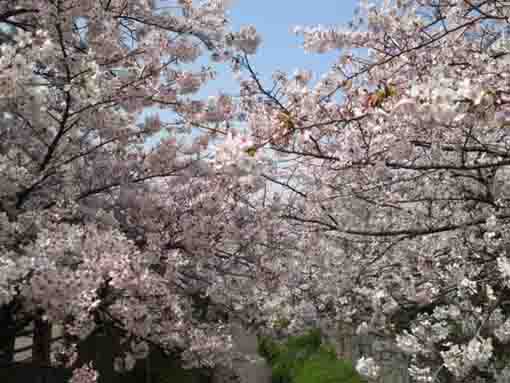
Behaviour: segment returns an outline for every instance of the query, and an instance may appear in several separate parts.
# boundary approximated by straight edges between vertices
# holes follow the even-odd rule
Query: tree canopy
[[[250,59],[262,41],[254,26],[231,31],[226,14],[226,0],[153,2],[149,0],[10,0],[0,3],[0,93],[0,315],[2,339],[11,339],[30,322],[65,325],[67,346],[63,362],[73,364],[72,344],[107,323],[121,329],[132,348],[115,361],[120,370],[144,356],[148,344],[181,353],[192,366],[226,363],[232,358],[228,323],[234,320],[266,332],[299,332],[323,323],[351,322],[362,332],[373,332],[393,339],[410,357],[410,375],[418,382],[502,382],[510,376],[507,354],[510,337],[509,179],[510,153],[510,48],[505,39],[510,16],[510,3],[499,0],[400,0],[362,1],[352,23],[341,27],[307,26],[295,28],[308,52],[337,52],[329,71],[314,78],[306,67],[293,74],[274,72],[272,83],[265,84]],[[212,67],[218,61],[229,62],[239,81],[239,96],[222,94],[203,101],[192,95],[215,74]],[[140,112],[152,105],[170,110],[174,120],[162,122],[155,114],[140,122]],[[370,358],[361,358],[356,367],[365,377],[376,377],[378,368]],[[77,366],[74,383],[94,380],[91,366]],[[209,54],[211,68],[188,65]],[[162,132],[166,134],[151,148],[144,143]],[[12,360],[12,346],[3,352]]]

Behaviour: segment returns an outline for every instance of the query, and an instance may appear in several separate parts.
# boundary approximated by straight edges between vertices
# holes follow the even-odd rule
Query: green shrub
[[[296,372],[292,383],[362,383],[363,381],[350,362],[339,360],[334,355],[332,358],[330,353],[320,352],[305,361],[301,367]]]
[[[302,336],[289,337],[285,342],[277,342],[270,338],[259,338],[259,352],[268,362],[272,369],[272,383],[359,383],[363,382],[361,378],[349,362],[338,360],[335,352],[333,348],[323,344],[320,330],[313,330]]]

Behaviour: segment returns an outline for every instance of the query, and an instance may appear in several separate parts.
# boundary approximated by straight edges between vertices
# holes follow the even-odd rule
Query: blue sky
[[[313,1],[303,0],[234,0],[230,13],[230,17],[234,30],[238,30],[241,25],[254,24],[264,40],[256,55],[252,57],[251,61],[256,71],[264,75],[264,78],[269,79],[273,71],[280,70],[287,72],[292,72],[297,68],[311,69],[316,73],[324,72],[333,61],[334,53],[322,55],[305,53],[301,46],[302,39],[291,32],[296,25],[338,25],[348,23],[353,17],[355,8],[360,0],[317,0]],[[221,89],[229,93],[236,91],[236,83],[232,79],[232,75],[224,68],[220,67],[218,79],[210,83],[202,94],[214,95]]]
[[[335,53],[325,54],[315,54],[305,53],[302,47],[302,38],[293,33],[294,26],[305,26],[321,24],[327,26],[335,26],[345,24],[352,20],[359,0],[234,0],[229,13],[233,31],[237,31],[243,25],[254,25],[262,36],[262,43],[256,55],[251,57],[251,63],[256,72],[261,74],[266,86],[270,86],[271,75],[275,70],[279,70],[290,73],[297,69],[311,69],[315,75],[320,74],[327,70],[334,60]],[[215,80],[209,82],[194,98],[200,98],[217,95],[221,92],[234,95],[239,93],[237,84],[229,70],[228,65],[216,65],[218,76]],[[163,120],[172,119],[172,114],[161,110],[160,116]],[[154,113],[156,109],[148,108],[142,116],[146,113]],[[211,63],[204,59],[200,64],[207,65]]]

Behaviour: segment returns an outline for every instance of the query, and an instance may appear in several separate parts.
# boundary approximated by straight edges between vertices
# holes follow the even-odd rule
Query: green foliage
[[[363,381],[352,365],[351,363],[342,360],[338,360],[334,354],[332,358],[330,353],[324,352],[320,352],[304,362],[300,369],[296,371],[293,383],[362,383]]]
[[[259,352],[268,362],[271,366],[272,370],[272,383],[359,383],[363,382],[361,378],[349,362],[338,360],[335,352],[333,348],[323,344],[321,330],[313,330],[304,335],[300,336],[291,337],[284,342],[277,342],[270,338],[259,338]]]

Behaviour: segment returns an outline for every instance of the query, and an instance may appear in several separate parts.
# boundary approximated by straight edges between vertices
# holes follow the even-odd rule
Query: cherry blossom
[[[235,285],[252,267],[250,238],[263,235],[249,198],[259,187],[258,176],[250,174],[245,181],[228,167],[251,168],[252,156],[234,164],[212,159],[207,147],[214,138],[212,123],[222,128],[235,118],[235,104],[224,94],[207,103],[189,98],[214,76],[214,69],[187,65],[206,55],[227,60],[246,51],[253,54],[260,41],[253,27],[243,29],[233,45],[227,17],[227,1],[213,0],[200,2],[135,0],[91,1],[61,0],[56,2],[19,0],[0,3],[0,67],[0,178],[0,314],[2,339],[13,339],[30,323],[49,329],[56,324],[64,329],[65,344],[50,359],[38,361],[47,364],[61,362],[74,369],[73,382],[93,382],[98,378],[91,365],[78,365],[76,344],[105,326],[115,326],[130,347],[115,357],[118,368],[129,369],[154,346],[166,352],[179,351],[189,365],[213,365],[230,362],[231,356],[230,313],[238,306],[240,321],[258,316],[245,308],[251,303],[242,300],[249,286]],[[147,108],[168,110],[174,119],[165,122],[156,114],[145,113]],[[6,363],[14,361],[13,349],[6,346]]]
[[[276,324],[286,323],[288,330],[298,331],[305,323],[301,302],[313,302],[317,322],[365,324],[368,331],[393,339],[410,358],[409,371],[414,379],[425,382],[470,381],[491,382],[505,375],[506,334],[508,274],[509,206],[505,191],[508,180],[508,53],[504,39],[510,7],[502,2],[401,0],[364,2],[350,26],[316,26],[295,28],[307,51],[319,53],[334,51],[337,57],[327,73],[296,78],[276,71],[272,84],[264,84],[247,56],[240,58],[242,95],[241,106],[246,114],[253,144],[274,162],[262,171],[276,197],[272,209],[282,237],[278,255],[271,258],[281,282],[267,292],[264,308]]]

